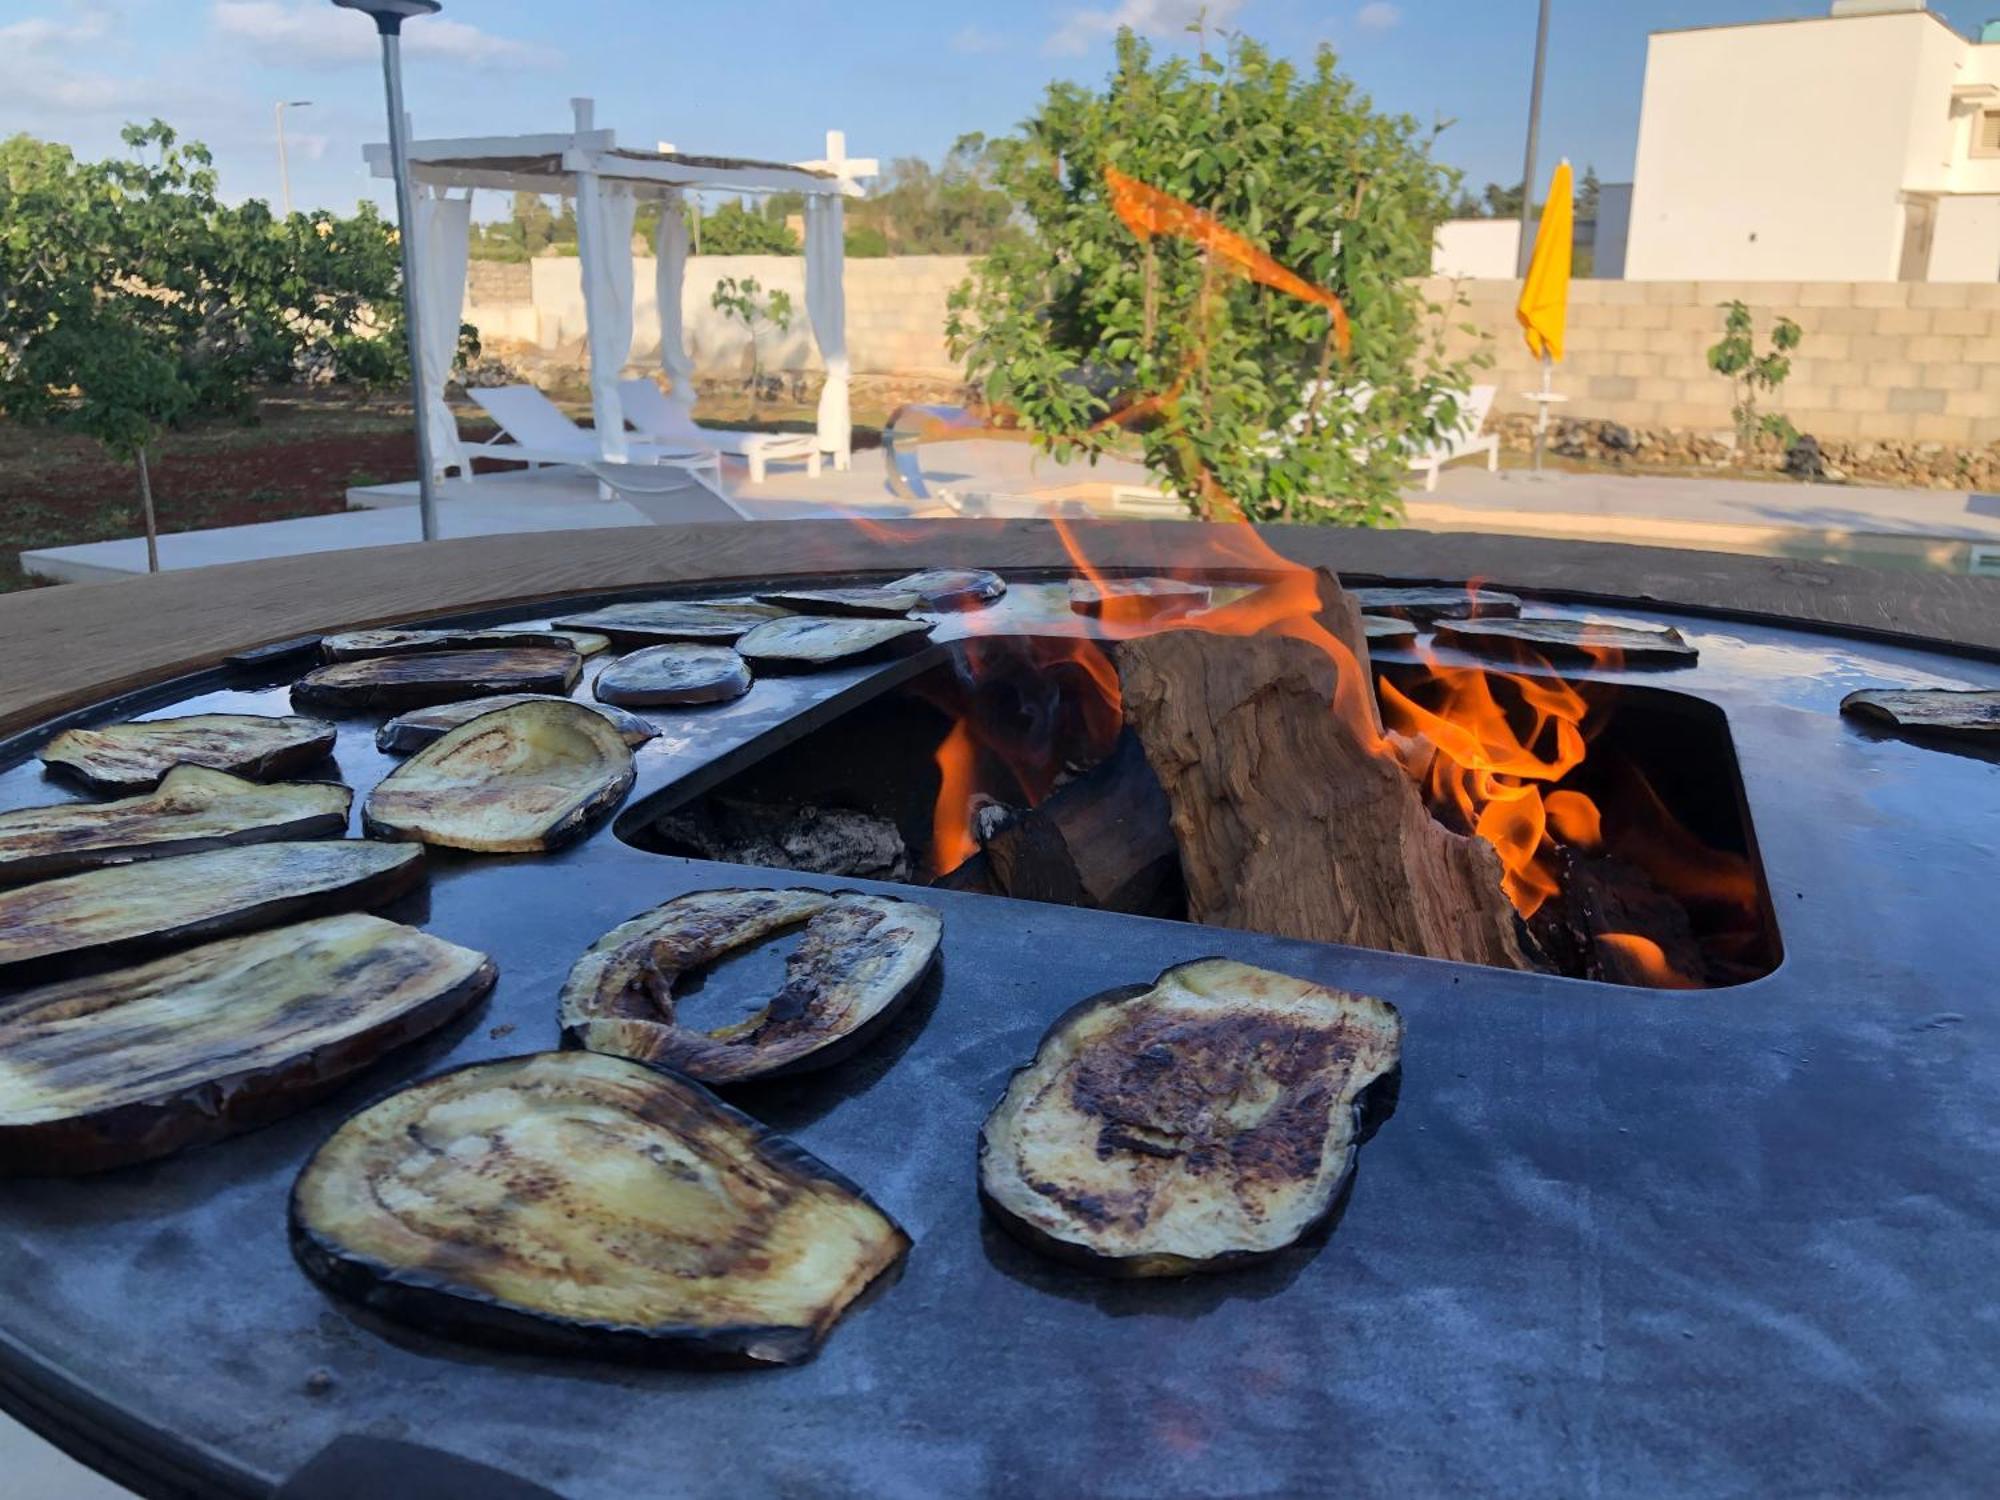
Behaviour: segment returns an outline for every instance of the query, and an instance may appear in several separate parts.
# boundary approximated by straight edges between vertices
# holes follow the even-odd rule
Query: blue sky
[[[1102,79],[1121,20],[1177,46],[1199,0],[1022,0],[977,7],[910,0],[727,0],[448,0],[442,18],[409,23],[406,39],[408,98],[421,135],[564,129],[570,95],[590,94],[623,143],[786,159],[817,156],[827,127],[845,128],[853,155],[936,157],[963,131],[1004,132],[1027,114],[1051,78]],[[376,188],[360,165],[360,144],[382,136],[382,104],[374,38],[367,20],[321,0],[0,0],[0,135],[23,129],[101,155],[113,149],[121,121],[159,115],[214,148],[229,197],[279,196],[272,109],[278,99],[311,99],[288,121],[294,202],[345,209]],[[1455,120],[1440,150],[1474,185],[1519,177],[1535,8],[1533,0],[1207,0],[1208,15],[1301,58],[1325,40],[1382,108]],[[1629,176],[1649,30],[1825,13],[1821,0],[1556,0],[1544,135],[1546,160],[1563,153],[1612,181]],[[2000,0],[1955,0],[1932,7],[1969,34]]]

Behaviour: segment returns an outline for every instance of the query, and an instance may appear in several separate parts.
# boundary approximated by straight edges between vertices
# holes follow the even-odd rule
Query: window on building
[[[1981,112],[1975,120],[1972,147],[1972,155],[1986,157],[2000,157],[2000,109],[1988,109]]]

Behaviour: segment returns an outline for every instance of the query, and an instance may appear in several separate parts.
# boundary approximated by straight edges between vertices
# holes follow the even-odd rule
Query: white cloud
[[[1140,33],[1158,36],[1178,34],[1202,19],[1211,27],[1224,26],[1245,0],[1120,0],[1113,8],[1098,10],[1086,9],[1072,12],[1045,44],[1045,50],[1056,55],[1077,55],[1126,26]]]
[[[1385,0],[1371,0],[1371,2],[1362,6],[1356,17],[1357,24],[1362,30],[1379,32],[1391,29],[1398,25],[1402,17],[1400,7]]]
[[[74,56],[92,57],[111,30],[111,16],[104,8],[78,6],[67,18],[33,17],[0,26],[0,99],[4,99],[10,113],[70,117],[114,112],[136,108],[144,91],[131,80],[76,65]]]
[[[1006,48],[1007,42],[1004,36],[974,24],[968,24],[960,29],[952,38],[950,45],[954,52],[969,55],[987,54],[1001,51]]]
[[[364,16],[310,0],[214,0],[211,13],[215,30],[245,44],[257,60],[275,66],[334,67],[371,63],[379,59],[378,35]],[[548,51],[448,18],[419,18],[403,30],[403,51],[412,58],[434,58],[484,70],[538,66],[556,60]]]

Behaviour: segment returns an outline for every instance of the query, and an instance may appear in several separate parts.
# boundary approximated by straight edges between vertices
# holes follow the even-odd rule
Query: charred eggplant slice
[[[733,649],[727,646],[675,643],[643,648],[606,665],[593,686],[593,694],[603,702],[634,706],[686,706],[730,701],[746,694],[753,683],[748,663]]]
[[[1388,616],[1424,626],[1445,619],[1519,617],[1522,602],[1518,596],[1493,589],[1464,587],[1357,587],[1347,591],[1365,615]]]
[[[101,791],[131,793],[151,790],[174,764],[193,764],[258,780],[269,779],[311,766],[333,752],[337,732],[333,724],[312,717],[233,714],[209,714],[119,723],[96,729],[70,729],[56,736],[40,753],[40,759],[51,769]]]
[[[479,629],[414,628],[359,631],[323,637],[320,643],[321,657],[328,662],[386,656],[461,650],[493,650],[528,647],[574,650],[579,656],[590,657],[610,647],[609,639],[601,634],[551,628],[498,627]]]
[[[613,605],[556,620],[556,626],[603,634],[622,646],[677,642],[731,643],[756,627],[787,613],[779,608],[750,601],[647,601]]]
[[[125,1166],[252,1129],[303,1109],[390,1051],[437,1029],[477,1002],[495,982],[494,966],[482,955],[393,922],[351,912],[216,942],[128,969],[34,989],[0,1000],[0,1176],[78,1174]]]
[[[1364,1096],[1399,1066],[1402,1021],[1388,1004],[1229,960],[1206,959],[1168,969],[1154,984],[1112,991],[1073,1006],[1046,1034],[1032,1062],[1016,1074],[982,1129],[979,1152],[981,1196],[1001,1223],[1034,1248],[1115,1276],[1163,1276],[1226,1269],[1268,1256],[1296,1242],[1333,1213],[1348,1182],[1362,1132]]]
[[[1420,633],[1419,627],[1407,619],[1370,615],[1361,616],[1367,642],[1372,644],[1391,645],[1407,645],[1416,641]]]
[[[1069,586],[1070,608],[1075,613],[1095,617],[1109,616],[1126,622],[1184,614],[1207,608],[1212,598],[1209,587],[1167,578],[1143,578],[1073,579]]]
[[[65,803],[0,813],[0,886],[101,867],[248,843],[338,837],[345,831],[353,793],[343,785],[327,783],[259,783],[191,764],[172,768],[153,792],[107,803]]]
[[[1698,651],[1671,626],[1628,626],[1604,622],[1542,617],[1505,618],[1483,617],[1437,622],[1435,638],[1438,643],[1483,656],[1516,659],[1532,654],[1554,661],[1596,663],[1608,666],[1689,666],[1697,663]]]
[[[1850,717],[1898,729],[1915,736],[1936,736],[2000,743],[2000,691],[1972,689],[1900,689],[1860,689],[1845,696],[1840,705],[1841,712]]]
[[[477,1064],[422,1081],[344,1123],[305,1166],[290,1198],[291,1242],[300,1266],[323,1287],[388,1317],[451,1336],[538,1350],[727,1365],[793,1364],[808,1359],[853,1300],[906,1255],[910,1238],[855,1187],[814,1158],[685,1079],[621,1059],[572,1051]]]
[[[292,686],[293,701],[339,710],[400,709],[505,693],[565,694],[574,686],[581,671],[581,659],[573,650],[526,647],[495,650],[460,650],[365,658],[331,663],[308,674]]]
[[[807,615],[871,618],[903,618],[923,602],[916,591],[890,588],[850,587],[764,593],[757,596],[759,602]]]
[[[596,817],[623,800],[636,778],[631,750],[613,727],[585,705],[565,700],[525,702],[480,716],[439,737],[385,777],[364,804],[364,828],[369,834],[483,853],[541,853],[561,848],[582,836]]]
[[[996,573],[980,569],[929,569],[907,575],[886,585],[889,590],[916,592],[925,608],[937,610],[971,609],[993,603],[1005,595],[1007,588],[1005,581]]]
[[[408,712],[386,722],[376,731],[376,747],[385,753],[406,754],[433,742],[442,734],[484,714],[526,702],[566,702],[571,700],[547,694],[511,694],[461,701]],[[611,705],[585,704],[612,726],[629,747],[635,748],[657,736],[659,732],[648,720]]]
[[[387,904],[421,882],[425,872],[420,847],[352,840],[273,842],[99,869],[0,892],[0,980],[12,980],[82,956],[157,951],[330,912],[367,909]]]
[[[899,646],[914,644],[936,627],[928,621],[792,616],[768,622],[743,636],[737,644],[738,651],[756,666],[779,670],[807,670],[866,659]]]
[[[870,895],[813,891],[728,889],[690,893],[610,930],[573,968],[560,999],[565,1040],[589,1049],[667,1066],[705,1083],[721,1085],[824,1068],[868,1044],[921,987],[936,960],[942,920],[934,910],[916,903]],[[805,930],[779,993],[748,1019],[710,1033],[676,1023],[674,985],[683,974],[803,923]]]

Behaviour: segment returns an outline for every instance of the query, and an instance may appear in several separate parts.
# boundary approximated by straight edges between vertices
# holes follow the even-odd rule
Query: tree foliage
[[[1771,329],[1771,348],[1760,356],[1755,348],[1753,316],[1745,303],[1738,299],[1721,305],[1725,314],[1723,338],[1706,352],[1710,368],[1732,382],[1732,413],[1740,447],[1748,449],[1759,434],[1770,434],[1788,447],[1800,436],[1791,422],[1780,413],[1759,413],[1759,395],[1775,394],[1791,374],[1791,354],[1802,344],[1801,326],[1788,317],[1778,316]]]
[[[1145,459],[1198,512],[1237,506],[1254,520],[1394,521],[1408,452],[1456,426],[1470,368],[1443,355],[1444,313],[1422,293],[1436,226],[1448,214],[1456,181],[1413,120],[1376,111],[1324,47],[1304,72],[1244,38],[1229,38],[1227,56],[1161,60],[1128,31],[1119,35],[1115,71],[1102,91],[1057,82],[1019,135],[994,146],[995,180],[1019,201],[1033,233],[993,251],[954,296],[947,330],[955,351],[995,405],[1015,411],[1052,452],[1097,454],[1126,441],[1119,413],[1133,416]],[[1222,274],[1195,245],[1162,238],[1143,246],[1113,212],[1104,179],[1106,165],[1190,202],[1344,302],[1354,326],[1351,357],[1331,353],[1328,312],[1275,290]]]
[[[802,253],[799,238],[783,220],[773,221],[749,210],[737,199],[724,200],[715,212],[702,217],[699,236],[700,253],[707,255],[794,255]]]
[[[877,231],[892,254],[987,254],[1001,245],[1023,239],[1012,196],[999,183],[1003,145],[976,132],[959,137],[937,168],[914,156],[895,159],[865,199],[848,205],[849,226]]]
[[[761,335],[768,328],[782,334],[790,330],[794,317],[794,304],[789,293],[782,289],[773,289],[766,295],[756,277],[722,277],[711,293],[711,307],[744,326],[749,335],[751,362],[750,388],[752,417],[758,412],[763,386]]]

